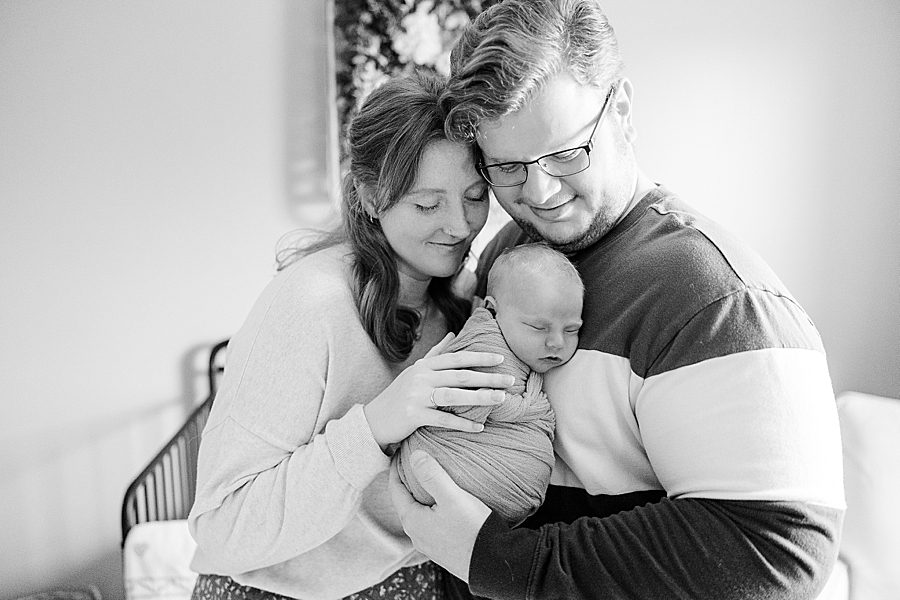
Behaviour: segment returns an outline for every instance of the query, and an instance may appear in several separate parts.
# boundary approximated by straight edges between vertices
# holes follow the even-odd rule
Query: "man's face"
[[[631,146],[635,135],[630,120],[630,83],[614,93],[594,134],[589,167],[580,173],[563,177],[551,177],[536,164],[528,165],[527,181],[516,187],[492,187],[494,194],[503,208],[533,238],[542,239],[558,249],[569,252],[590,246],[609,231],[621,218],[630,204],[635,191],[637,170]],[[485,164],[513,161],[529,162],[541,156],[586,144],[609,90],[579,84],[565,72],[550,80],[545,88],[519,111],[485,123],[478,129],[478,141]]]

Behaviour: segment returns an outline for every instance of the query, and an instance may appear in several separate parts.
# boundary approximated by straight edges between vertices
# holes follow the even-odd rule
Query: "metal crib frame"
[[[201,434],[206,422],[216,393],[218,376],[223,370],[224,351],[228,343],[227,338],[211,347],[208,365],[209,396],[190,415],[184,424],[131,483],[124,496],[121,519],[122,527],[122,546],[132,526],[143,522],[186,519],[194,500],[196,487],[197,457]]]

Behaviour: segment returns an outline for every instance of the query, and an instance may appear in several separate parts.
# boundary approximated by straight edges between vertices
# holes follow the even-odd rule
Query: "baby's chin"
[[[533,360],[529,365],[532,371],[542,374],[545,373],[551,369],[559,366],[568,361],[568,358],[558,357],[547,357]]]

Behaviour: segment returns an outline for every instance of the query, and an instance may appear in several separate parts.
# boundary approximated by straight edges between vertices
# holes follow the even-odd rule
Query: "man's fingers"
[[[435,504],[440,504],[441,500],[450,497],[461,490],[433,457],[421,450],[417,450],[412,453],[411,460],[413,471],[420,484],[435,500]]]
[[[418,504],[414,498],[401,481],[396,461],[392,461],[389,471],[389,488],[392,500],[396,510],[402,522],[409,509]]]

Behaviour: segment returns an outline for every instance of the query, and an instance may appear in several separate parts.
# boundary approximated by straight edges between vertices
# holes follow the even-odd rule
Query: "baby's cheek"
[[[567,354],[563,357],[565,361],[570,360],[574,355],[577,350],[578,346],[578,337],[576,336],[570,343],[567,348]]]

